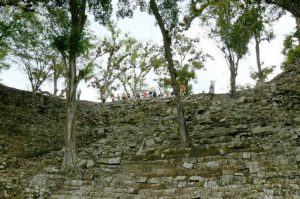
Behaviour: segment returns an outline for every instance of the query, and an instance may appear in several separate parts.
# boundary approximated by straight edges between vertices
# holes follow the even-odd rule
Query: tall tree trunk
[[[31,86],[32,92],[32,96],[35,96],[37,92],[37,91],[33,82],[33,79],[30,79]]]
[[[57,85],[59,76],[56,71],[55,73],[54,71],[54,75],[53,73],[54,76],[53,81],[54,88],[53,89],[53,95],[55,95],[56,97],[58,90]]]
[[[296,21],[297,29],[300,29],[300,17],[295,17]]]
[[[259,36],[255,34],[255,43],[256,59],[258,71],[259,82],[263,82],[263,78],[262,69],[260,55],[260,40]]]
[[[295,16],[296,22],[296,27],[299,32],[300,32],[300,16],[298,17]],[[298,37],[298,40],[300,46],[300,37]]]
[[[179,89],[178,84],[176,80],[176,71],[174,65],[172,54],[171,43],[171,38],[169,34],[164,25],[163,19],[162,18],[160,14],[155,0],[150,0],[150,8],[152,11],[157,21],[161,31],[163,37],[164,47],[165,57],[168,63],[168,68],[171,78],[171,83],[175,94],[175,98],[176,106],[178,114],[178,120],[181,143],[182,148],[183,147],[189,147],[190,143],[189,136],[186,130],[186,126],[184,116],[184,112],[181,101],[181,98],[179,94]]]
[[[79,43],[81,39],[84,25],[86,20],[85,10],[86,8],[86,0],[80,0],[82,1],[74,0],[70,0],[69,4],[71,15],[71,31],[69,41],[69,61],[67,73],[68,76],[67,81],[66,104],[66,119],[65,138],[64,157],[62,165],[62,169],[69,170],[73,169],[77,162],[77,159],[75,145],[75,138],[76,110],[76,96],[77,88],[79,81],[76,72],[76,58],[78,53]]]
[[[235,98],[237,97],[236,86],[236,75],[237,77],[235,64],[233,60],[234,59],[230,59],[229,61],[230,67],[229,65],[230,69],[230,96],[231,98]]]
[[[77,88],[76,79],[76,59],[74,56],[70,56],[69,69],[69,77],[67,81],[66,102],[66,121],[65,138],[64,157],[62,167],[67,170],[73,169],[77,162],[76,150],[75,146],[75,132],[76,110],[76,92]]]

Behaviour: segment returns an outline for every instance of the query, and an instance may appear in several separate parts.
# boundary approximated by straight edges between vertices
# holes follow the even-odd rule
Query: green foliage
[[[248,50],[248,44],[252,36],[253,31],[255,22],[257,18],[256,12],[250,10],[242,9],[236,1],[222,0],[215,4],[210,6],[208,12],[209,16],[213,15],[216,24],[212,27],[211,32],[211,37],[219,38],[223,49],[227,49],[235,53],[238,60],[246,54]],[[230,54],[232,52],[224,52]]]
[[[185,94],[187,95],[191,94],[192,86],[190,81],[196,81],[197,77],[196,75],[196,71],[201,69],[204,67],[204,63],[209,56],[209,55],[203,53],[198,47],[200,42],[198,38],[190,38],[185,36],[181,33],[177,32],[173,36],[174,41],[172,46],[173,50],[174,58],[174,63],[176,71],[176,75],[177,83],[185,86]],[[167,89],[171,87],[171,81],[167,74],[167,67],[166,63],[160,62],[159,68],[155,68],[156,73],[161,77],[158,80],[160,85]]]
[[[282,66],[284,69],[288,69],[291,66],[296,64],[300,62],[300,45],[298,45],[293,48],[292,48],[287,52],[285,60],[282,65]]]
[[[17,63],[21,69],[27,76],[31,84],[32,90],[33,92],[37,92],[37,91],[46,80],[50,79],[52,72],[52,65],[57,57],[57,53],[54,49],[49,46],[50,43],[49,38],[50,40],[49,32],[50,34],[49,26],[47,26],[46,19],[40,15],[36,13],[30,12],[21,12],[17,10],[9,12],[7,17],[13,19],[14,30],[17,31],[10,35],[10,39],[8,41],[9,59],[5,60],[6,64]]]
[[[4,69],[8,69],[10,66],[7,61],[8,56],[10,52],[10,42],[18,35],[19,31],[18,31],[20,27],[18,26],[14,16],[19,15],[19,13],[15,14],[14,14],[13,10],[8,7],[0,7],[1,16],[0,17],[0,72]],[[10,16],[15,15],[12,17]]]
[[[88,3],[89,10],[93,13],[96,20],[100,22],[100,24],[107,24],[107,22],[109,22],[112,12],[112,7],[111,2],[113,1],[109,0],[89,0]]]
[[[299,42],[300,34],[300,30],[299,28],[296,32],[291,34],[287,36],[286,37],[284,41],[284,48],[282,52],[286,57],[282,65],[282,67],[283,69],[287,69],[291,66],[296,64],[300,62],[300,46]]]
[[[58,35],[54,37],[53,38],[53,43],[52,43],[55,48],[57,48],[57,50],[61,52],[63,51],[67,51],[69,47],[69,35],[65,34],[63,35]]]
[[[149,42],[136,42],[132,49],[129,57],[125,61],[125,66],[127,69],[125,73],[122,73],[119,79],[124,87],[125,86],[124,90],[128,90],[127,88],[135,95],[141,91],[146,86],[145,81],[146,75],[154,68],[161,66],[163,59],[161,53],[161,48],[156,45]]]
[[[266,67],[261,70],[261,72],[257,72],[253,71],[250,73],[250,77],[255,80],[261,80],[265,81],[267,78],[267,76],[271,74],[272,72],[273,74],[274,68],[277,66],[269,66],[271,67]]]
[[[298,0],[264,0],[267,2],[265,3],[276,5],[280,7],[285,10],[289,11],[291,13],[296,17],[300,18],[300,1]]]
[[[219,43],[218,46],[225,56],[230,72],[230,95],[234,98],[236,95],[236,77],[238,73],[239,61],[245,56],[248,51],[248,44],[253,36],[263,29],[259,9],[252,4],[254,3],[250,0],[241,1],[237,0],[216,0],[208,1],[210,0],[200,1],[201,0],[191,3],[190,10],[193,17],[186,17],[186,22],[188,26],[191,22],[191,20],[197,17],[210,27],[210,37],[214,39]]]
[[[178,3],[182,2],[182,0],[157,0],[157,5],[162,18],[164,22],[165,28],[170,32],[171,32],[178,27],[179,23],[179,19],[180,9]]]
[[[120,30],[119,30],[114,22],[109,22],[106,27],[109,32],[109,35],[104,37],[100,41],[96,46],[96,49],[91,56],[93,61],[92,62],[95,67],[95,70],[93,75],[92,86],[98,89],[101,99],[106,98],[113,95],[113,88],[116,81],[122,74],[125,75],[127,70],[128,70],[129,66],[124,64],[131,54],[134,54],[130,61],[134,63],[134,58],[137,54],[135,47],[137,40],[127,34],[125,34],[123,38]]]

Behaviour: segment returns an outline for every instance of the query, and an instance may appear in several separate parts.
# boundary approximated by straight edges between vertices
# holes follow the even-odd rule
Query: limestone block
[[[222,120],[221,118],[219,122],[221,123],[225,123],[227,120],[227,118],[222,118]]]
[[[251,157],[251,153],[249,152],[243,152],[243,156],[242,154],[243,158],[244,159],[249,159]]]
[[[296,161],[299,162],[300,162],[300,154],[297,154],[296,157]]]
[[[212,100],[211,105],[221,105],[223,103],[219,100],[217,101],[213,101]]]
[[[55,174],[59,172],[59,171],[60,170],[55,167],[47,167],[46,170],[47,173],[51,174]]]
[[[4,191],[3,196],[5,198],[11,198],[11,196],[6,192],[8,191]]]
[[[245,103],[246,101],[246,97],[245,96],[241,96],[238,101],[239,104]]]
[[[39,174],[35,176],[34,177],[31,182],[31,183],[34,187],[36,185],[39,186],[46,186],[49,179],[48,180],[48,175],[43,174]]]
[[[267,93],[266,96],[267,99],[272,99],[273,98],[273,94],[271,93]]]
[[[171,183],[173,178],[171,177],[163,177],[159,180],[162,182],[169,183]]]
[[[179,182],[178,184],[178,188],[185,188],[187,183],[188,182],[182,181],[184,182]]]
[[[300,116],[298,117],[297,117],[293,119],[296,124],[300,124]]]
[[[244,174],[240,172],[236,172],[235,174],[234,172],[234,176],[243,176]]]
[[[82,186],[83,185],[83,181],[81,180],[71,180],[70,183],[71,186]]]
[[[186,176],[177,176],[173,179],[176,181],[184,181],[186,178]]]
[[[87,164],[87,160],[80,160],[78,164],[76,165],[81,168],[85,168]]]
[[[114,188],[112,187],[105,187],[103,191],[103,192],[108,193],[113,193],[114,192]]]
[[[211,113],[216,113],[222,111],[222,107],[220,106],[210,106],[209,109]]]
[[[88,159],[86,166],[87,168],[91,168],[95,166],[95,164],[94,160],[90,159],[89,161]]]
[[[146,181],[150,184],[159,184],[159,179],[157,178],[151,178]]]
[[[117,165],[119,165],[121,162],[121,157],[114,157],[112,158],[107,158],[109,159],[103,158],[99,159],[98,162],[102,164]]]
[[[193,169],[194,165],[194,163],[184,162],[183,167],[187,169]]]
[[[250,162],[246,162],[246,167],[249,168],[250,173],[258,173],[260,171],[260,167],[257,161],[250,161],[252,162],[248,161]]]
[[[116,157],[112,158],[109,158],[108,160],[108,164],[113,165],[119,165],[121,162],[121,157]]]
[[[220,184],[224,186],[232,184],[233,180],[233,175],[222,175],[220,178]]]
[[[275,129],[271,126],[267,126],[261,127],[262,126],[258,126],[254,128],[253,127],[252,132],[255,134],[260,134],[264,133],[273,132],[274,130]]]
[[[153,139],[148,139],[147,141],[146,139],[145,145],[146,143],[146,147],[151,147],[155,146],[155,140]]]
[[[139,177],[133,181],[136,181],[134,182],[141,183],[145,183],[147,181],[147,177]]]
[[[218,187],[218,183],[216,181],[210,180],[211,181],[207,181],[204,183],[204,187],[207,188]]]
[[[112,181],[113,177],[109,176],[107,177],[106,177],[102,180],[105,180],[103,181],[108,183]]]
[[[172,110],[174,109],[168,108],[166,111],[167,116],[168,115],[172,114]]]
[[[207,163],[206,166],[211,169],[215,169],[219,167],[219,163],[215,161],[211,161]]]

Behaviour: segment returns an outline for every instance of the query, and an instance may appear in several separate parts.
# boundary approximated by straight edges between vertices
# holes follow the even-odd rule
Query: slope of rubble
[[[180,139],[177,130],[177,116],[173,98],[162,98],[123,101],[101,104],[81,101],[78,108],[77,137],[78,155],[80,159],[76,171],[67,174],[59,171],[62,158],[63,130],[65,117],[63,100],[44,96],[31,97],[31,93],[0,86],[0,198],[29,198],[72,199],[115,199],[119,198],[146,199],[159,198],[163,199],[180,198],[184,199],[193,198],[300,198],[300,72],[299,67],[285,72],[270,82],[255,88],[239,91],[238,99],[232,99],[225,95],[198,94],[183,98],[187,128],[192,141],[192,148],[179,148]]]

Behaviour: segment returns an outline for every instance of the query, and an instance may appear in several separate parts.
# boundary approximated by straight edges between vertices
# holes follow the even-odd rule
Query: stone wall
[[[300,70],[290,70],[272,82],[255,89],[239,91],[239,99],[231,99],[226,95],[212,95],[202,94],[190,96],[183,99],[187,128],[192,141],[192,147],[184,149],[179,148],[180,139],[177,130],[177,118],[175,105],[172,98],[123,101],[103,104],[80,102],[79,106],[78,123],[79,144],[78,155],[80,159],[77,171],[67,175],[59,171],[59,164],[61,160],[61,152],[50,153],[52,158],[57,160],[55,164],[48,164],[25,179],[27,183],[22,196],[15,194],[13,198],[49,198],[54,199],[79,198],[84,199],[109,198],[160,199],[183,198],[276,198],[280,199],[293,198],[300,198]],[[13,195],[5,191],[7,199]]]

